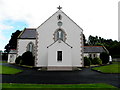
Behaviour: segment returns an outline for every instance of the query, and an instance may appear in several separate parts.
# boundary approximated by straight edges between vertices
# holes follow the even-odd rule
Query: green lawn
[[[7,61],[1,61],[0,59],[0,63],[7,63]]]
[[[120,62],[112,62],[114,63],[110,65],[102,66],[93,68],[91,69],[95,70],[105,73],[120,73],[120,69],[119,71],[120,66]]]
[[[0,65],[0,74],[15,74],[21,72],[23,71],[15,68],[14,68],[2,65]]]
[[[53,84],[17,84],[13,83],[15,84],[11,83],[12,84],[7,83],[3,83],[2,86],[4,88],[117,88],[115,87],[114,86],[102,83],[94,84],[55,84],[57,85]]]

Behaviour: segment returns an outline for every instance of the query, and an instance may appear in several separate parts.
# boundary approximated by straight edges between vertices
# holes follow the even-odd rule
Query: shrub
[[[22,60],[22,56],[18,56],[15,61],[16,64],[20,64]]]
[[[2,60],[8,60],[8,53],[2,53]]]
[[[89,59],[91,62],[92,65],[94,63],[92,58],[90,56]]]
[[[102,64],[102,60],[99,58],[96,58],[92,59],[92,64],[97,65],[95,64],[100,64],[101,65]]]
[[[90,66],[91,62],[89,58],[85,57],[84,58],[84,66]]]
[[[34,64],[34,58],[32,54],[33,53],[28,51],[22,54],[22,63],[20,64],[24,65],[28,65],[33,66]]]
[[[101,59],[103,64],[107,64],[109,61],[109,54],[104,52],[100,54],[100,59]]]

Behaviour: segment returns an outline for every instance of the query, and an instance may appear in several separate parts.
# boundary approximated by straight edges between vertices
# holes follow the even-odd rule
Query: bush
[[[15,61],[16,64],[20,64],[22,60],[22,56],[18,56]]]
[[[8,60],[8,53],[2,53],[2,60]]]
[[[28,51],[22,54],[22,63],[20,64],[24,65],[27,65],[34,66],[34,58],[32,54],[33,53]]]
[[[99,58],[95,58],[93,59],[92,60],[92,64],[96,65],[97,64],[101,65],[102,64],[102,60]]]
[[[90,66],[91,62],[89,58],[85,57],[84,58],[84,66]]]
[[[107,64],[109,61],[109,54],[104,52],[100,54],[100,59],[101,59],[103,64]]]
[[[92,65],[94,63],[92,58],[90,56],[89,59],[91,62]]]

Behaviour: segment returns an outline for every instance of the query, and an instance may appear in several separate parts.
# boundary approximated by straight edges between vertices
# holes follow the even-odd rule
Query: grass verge
[[[0,65],[0,74],[16,74],[23,71],[24,70],[21,70],[14,68],[2,65]]]
[[[1,61],[0,59],[0,63],[7,63],[7,61]]]
[[[94,84],[21,84],[9,83],[11,84],[7,83],[3,83],[2,86],[2,88],[117,88],[115,87],[114,86],[102,83]]]
[[[103,73],[120,73],[120,69],[119,71],[120,66],[120,62],[112,62],[114,63],[109,65],[97,67],[91,69],[99,71]]]

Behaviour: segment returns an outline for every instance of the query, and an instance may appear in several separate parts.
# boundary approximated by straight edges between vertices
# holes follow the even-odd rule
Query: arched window
[[[27,46],[27,51],[29,51],[33,53],[34,51],[34,45],[31,41]]]
[[[62,29],[58,29],[56,32],[55,30],[54,37],[55,42],[57,40],[61,40],[65,41],[66,37],[65,39],[66,34],[65,33]]]
[[[60,14],[57,16],[58,20],[61,20],[62,18],[61,14]]]

